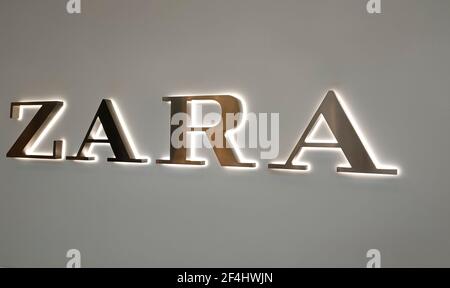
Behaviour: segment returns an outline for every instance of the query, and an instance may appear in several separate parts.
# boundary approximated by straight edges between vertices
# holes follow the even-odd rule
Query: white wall
[[[0,266],[65,266],[67,249],[75,248],[81,250],[83,266],[270,266],[365,266],[367,249],[376,248],[382,252],[382,266],[449,266],[450,244],[449,146],[450,70],[450,0],[406,0],[384,1],[382,15],[368,15],[362,0],[182,0],[111,0],[83,1],[82,15],[66,15],[64,0],[0,0],[0,7],[0,241]],[[400,177],[351,177],[334,173],[343,156],[333,152],[305,154],[305,159],[314,165],[310,174],[288,173],[267,170],[267,161],[260,161],[258,170],[230,170],[219,167],[209,150],[200,153],[212,163],[206,168],[184,169],[155,165],[154,160],[168,154],[169,110],[162,97],[175,94],[237,92],[244,96],[251,112],[280,112],[281,161],[287,156],[325,94],[331,88],[337,89],[349,105],[380,161],[400,166]],[[153,158],[150,166],[123,166],[101,161],[95,164],[64,162],[23,161],[6,158],[6,153],[26,123],[9,119],[9,102],[21,100],[43,100],[52,97],[64,99],[68,109],[39,149],[50,150],[50,139],[66,138],[69,155],[76,152],[102,98],[113,98],[120,107],[140,152]],[[244,151],[249,158],[257,158],[258,151]],[[109,149],[99,149],[100,156],[109,156]]]

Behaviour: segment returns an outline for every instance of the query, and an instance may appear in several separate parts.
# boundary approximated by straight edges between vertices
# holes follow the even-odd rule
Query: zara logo
[[[165,165],[206,165],[205,161],[190,158],[195,147],[189,146],[188,136],[199,133],[206,137],[209,146],[213,151],[220,165],[224,167],[238,167],[251,169],[257,167],[257,163],[253,161],[242,160],[237,147],[230,136],[242,126],[247,112],[243,109],[244,103],[239,97],[231,95],[193,95],[185,96],[164,97],[162,101],[170,103],[170,142],[168,158],[156,159],[156,164]],[[110,146],[114,157],[106,158],[108,162],[143,164],[149,163],[149,158],[139,155],[117,106],[111,99],[103,99],[100,104],[75,155],[69,156],[64,155],[64,140],[53,140],[53,152],[45,155],[35,153],[36,146],[44,139],[46,134],[57,121],[63,112],[64,108],[64,101],[47,101],[15,102],[11,103],[10,112],[10,118],[21,120],[24,108],[38,108],[37,112],[7,153],[6,157],[13,158],[78,161],[83,162],[95,161],[96,157],[92,153],[94,146],[100,144]],[[384,175],[398,175],[398,168],[381,168],[374,160],[373,153],[369,153],[367,145],[363,140],[342,100],[338,96],[335,91],[329,91],[324,98],[293,149],[289,157],[282,163],[272,163],[268,164],[269,169],[306,171],[310,170],[310,165],[296,162],[304,150],[309,148],[322,149],[336,149],[342,151],[349,165],[339,165],[336,169],[338,173],[350,173]],[[213,125],[193,125],[191,118],[194,114],[194,103],[201,104],[213,103],[221,108]],[[312,142],[307,139],[321,120],[325,121],[334,137],[334,141],[322,140]],[[100,131],[105,135],[100,138]]]

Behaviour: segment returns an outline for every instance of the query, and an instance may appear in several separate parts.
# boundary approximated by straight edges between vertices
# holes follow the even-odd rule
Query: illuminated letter
[[[95,160],[95,157],[89,155],[92,144],[109,144],[116,158],[108,158],[107,161],[112,162],[141,163],[146,163],[148,159],[136,159],[134,152],[129,142],[126,134],[123,128],[113,104],[111,100],[103,99],[84,139],[82,144],[76,156],[71,156],[67,157],[68,160],[87,161],[91,161]],[[103,139],[95,138],[100,128],[102,126],[106,136],[106,139],[102,138]]]
[[[46,159],[53,160],[58,159],[62,159],[62,150],[63,142],[62,140],[54,141],[53,146],[53,151],[52,155],[42,155],[30,154],[39,143],[46,133],[43,133],[50,129],[50,124],[56,120],[56,116],[65,103],[58,101],[47,101],[45,102],[15,102],[11,103],[10,118],[21,119],[21,117],[23,106],[32,107],[40,107],[40,108],[32,120],[19,137],[7,154],[7,157],[14,158]]]
[[[294,165],[293,161],[298,154],[306,147],[327,148],[340,148],[352,167],[337,167],[337,172],[364,173],[397,175],[397,169],[378,169],[369,155],[362,142],[351,123],[333,91],[329,91],[307,127],[305,131],[285,164],[269,164],[269,168],[276,169],[308,170],[308,165]],[[315,125],[321,115],[323,116],[338,143],[308,143],[306,139]]]
[[[226,114],[235,114],[241,112],[241,101],[235,97],[228,95],[214,95],[212,96],[187,96],[163,97],[163,101],[171,103],[171,119],[179,115],[185,115],[184,118],[177,122],[171,121],[170,134],[177,133],[178,129],[184,129],[184,133],[180,133],[180,142],[186,142],[186,133],[195,131],[210,132],[206,134],[210,143],[216,142],[225,143],[221,148],[213,144],[213,149],[221,166],[248,167],[255,167],[257,163],[241,163],[228,142],[225,136],[226,132],[234,129],[236,124],[228,125],[233,127],[227,127],[226,118]],[[188,102],[197,101],[212,101],[217,102],[221,108],[221,121],[213,127],[189,127],[187,123],[188,114],[187,112]],[[198,165],[205,165],[205,161],[196,161],[187,159],[187,149],[185,144],[183,147],[175,147],[171,140],[170,151],[170,159],[160,159],[155,162],[159,164]],[[212,136],[223,137],[220,141],[216,141]]]

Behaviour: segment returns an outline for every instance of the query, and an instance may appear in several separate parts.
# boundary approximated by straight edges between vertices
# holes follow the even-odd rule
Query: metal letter
[[[62,151],[63,141],[61,140],[54,141],[53,146],[53,151],[52,155],[44,155],[28,154],[27,152],[33,147],[37,145],[39,140],[44,136],[43,132],[50,128],[49,125],[60,110],[63,107],[64,103],[60,101],[46,101],[44,102],[15,102],[11,103],[10,114],[10,118],[15,119],[20,119],[23,106],[33,107],[34,106],[40,106],[40,108],[36,114],[14,144],[7,154],[7,157],[12,158],[46,159],[51,160],[62,159]]]
[[[112,162],[146,163],[148,159],[136,159],[134,152],[126,136],[126,134],[115,111],[114,106],[111,100],[103,99],[101,103],[78,152],[76,156],[71,156],[67,157],[68,160],[87,161],[92,161],[96,158],[88,155],[90,151],[92,144],[109,144],[116,158],[108,158],[107,161]],[[98,129],[102,126],[106,136],[106,139],[95,139]]]
[[[268,168],[275,169],[308,170],[308,165],[294,165],[293,161],[303,148],[308,147],[333,148],[340,148],[351,166],[350,168],[346,167],[337,167],[337,172],[363,173],[397,175],[397,169],[378,169],[371,158],[358,135],[347,116],[338,99],[334,91],[329,91],[304,132],[285,164],[269,164]],[[318,120],[321,114],[324,118],[338,143],[307,143],[306,139]]]
[[[171,118],[176,114],[181,113],[187,116],[187,112],[188,102],[195,101],[201,101],[212,100],[218,103],[221,108],[221,121],[213,127],[187,127],[186,123],[180,124],[171,124],[170,131],[171,135],[179,128],[183,125],[185,126],[185,133],[180,134],[181,141],[185,141],[186,132],[201,131],[206,132],[207,130],[222,129],[216,133],[210,133],[216,136],[220,134],[223,138],[221,143],[224,143],[223,147],[219,147],[213,146],[214,153],[222,166],[247,167],[256,167],[256,163],[241,163],[235,154],[233,148],[228,148],[230,146],[225,136],[225,132],[233,129],[237,126],[227,127],[226,116],[228,113],[235,114],[241,112],[241,101],[235,97],[228,95],[213,95],[211,96],[187,96],[163,97],[163,101],[167,102],[171,102]],[[179,148],[173,146],[171,141],[170,150],[170,160],[162,159],[156,160],[157,164],[205,165],[205,161],[195,161],[187,159],[187,153],[188,149],[184,146]],[[210,142],[214,142],[210,134],[206,133]],[[187,122],[187,119],[182,120]]]

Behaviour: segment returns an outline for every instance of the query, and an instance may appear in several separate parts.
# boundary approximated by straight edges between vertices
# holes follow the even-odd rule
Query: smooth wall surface
[[[66,251],[73,248],[81,250],[83,267],[97,266],[196,267],[202,266],[263,267],[346,266],[365,267],[367,250],[374,248],[381,250],[382,266],[450,266],[449,112],[450,106],[450,0],[382,0],[382,14],[368,15],[364,0],[82,0],[82,15],[68,15],[63,0],[0,0],[0,266],[65,267]],[[311,173],[293,173],[268,170],[268,160],[260,160],[257,170],[233,170],[220,167],[211,151],[203,150],[198,153],[209,160],[209,167],[190,169],[156,165],[155,160],[167,155],[169,150],[169,107],[161,97],[179,94],[239,93],[246,101],[250,112],[280,112],[280,160],[285,160],[329,88],[339,91],[358,122],[380,163],[400,167],[401,175],[397,177],[359,177],[337,174],[334,168],[344,160],[338,152],[307,152],[302,159],[313,164]],[[101,161],[91,164],[71,162],[28,161],[6,158],[6,153],[33,115],[31,109],[21,122],[9,118],[9,106],[12,101],[55,99],[63,99],[67,107],[62,117],[39,147],[38,151],[49,151],[53,139],[66,139],[68,155],[75,155],[102,98],[112,98],[118,104],[140,153],[152,157],[150,166],[127,166],[106,162],[111,153],[107,147],[95,148]],[[260,150],[248,149],[242,152],[249,158],[258,159]]]

